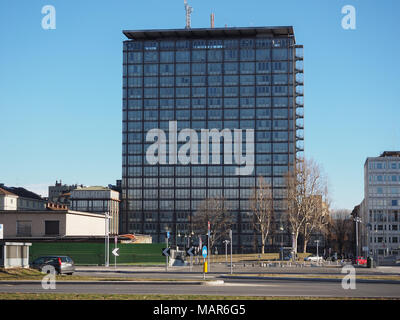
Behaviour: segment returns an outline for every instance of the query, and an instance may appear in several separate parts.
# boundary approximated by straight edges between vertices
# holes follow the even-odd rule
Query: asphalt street
[[[193,279],[197,280],[203,278],[202,267],[197,265],[191,269],[189,266],[175,267],[169,267],[167,273],[164,267],[148,267],[126,266],[117,266],[116,270],[113,266],[107,267],[97,266],[77,266],[75,274],[82,276],[114,277],[141,278],[149,279],[153,278],[166,279],[170,278],[175,279]],[[242,264],[237,264],[233,269],[233,273],[238,274],[262,274],[264,273],[291,274],[341,275],[341,266],[309,267],[261,267],[256,264],[247,264],[247,267]],[[360,267],[356,269],[356,274],[363,275],[400,275],[400,267],[382,267],[371,269]],[[210,271],[206,276],[208,280],[222,275],[221,274],[230,274],[230,268],[223,264],[216,264],[211,266]]]
[[[323,297],[371,297],[378,298],[382,297],[393,298],[400,298],[400,285],[396,284],[368,283],[356,283],[356,289],[343,289],[340,282],[268,280],[249,280],[234,279],[236,280],[225,280],[225,284],[212,286],[200,285],[149,284],[118,284],[114,283],[106,284],[80,284],[56,283],[56,289],[43,289],[40,283],[34,284],[0,284],[0,292],[9,293],[21,292],[26,293],[93,293],[106,294],[172,294],[205,295],[242,296],[290,296],[294,297],[298,296]]]

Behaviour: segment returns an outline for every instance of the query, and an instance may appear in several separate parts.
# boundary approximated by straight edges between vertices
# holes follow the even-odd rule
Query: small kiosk
[[[29,268],[29,248],[33,243],[19,242],[8,242],[0,239],[0,267],[7,268],[15,268],[20,267],[25,268]]]

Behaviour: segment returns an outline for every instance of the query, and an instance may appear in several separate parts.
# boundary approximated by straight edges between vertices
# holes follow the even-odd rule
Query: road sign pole
[[[168,272],[168,254],[166,257],[166,272]],[[168,248],[168,237],[166,237],[166,248]]]
[[[116,252],[117,246],[117,236],[115,236],[114,240],[115,238],[114,245],[114,252]],[[114,260],[115,268],[116,270],[116,256],[114,253],[114,258],[115,262]]]
[[[203,279],[205,279],[205,273],[208,272],[208,263],[206,261],[207,255],[208,257],[209,251],[208,253],[209,249],[205,246],[202,248],[203,264]]]
[[[203,258],[203,280],[205,280],[205,266],[204,266],[206,262],[206,260],[207,259]]]
[[[233,273],[232,258],[232,241],[233,243],[232,235],[232,231],[231,228],[229,233],[230,235],[230,271],[231,275]]]
[[[211,254],[210,241],[211,230],[210,225],[210,221],[208,221],[208,243],[207,250],[208,258],[207,256],[208,264],[208,272],[210,268],[210,258]]]

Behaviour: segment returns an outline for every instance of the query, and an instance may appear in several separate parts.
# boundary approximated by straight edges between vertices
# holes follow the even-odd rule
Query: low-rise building
[[[0,187],[0,210],[16,210],[17,208],[17,202],[18,196]]]
[[[48,198],[49,202],[67,204],[65,205],[70,205],[70,192],[75,189],[78,188],[78,184],[70,185],[62,184],[62,183],[61,179],[59,183],[57,180],[54,186],[49,186],[48,189]],[[80,185],[81,188],[84,185]]]
[[[71,191],[70,201],[72,210],[96,213],[104,215],[108,214],[110,218],[109,230],[111,235],[117,235],[119,230],[118,226],[119,224],[119,213],[120,193],[107,187],[97,186],[90,187],[79,187],[76,189]]]
[[[106,228],[105,215],[86,212],[81,212],[65,209],[49,209],[40,211],[36,210],[32,211],[22,210],[8,210],[0,211],[0,224],[3,224],[3,233],[4,239],[15,239],[19,238],[23,239],[40,238],[52,238],[77,237],[75,236],[83,237],[104,236]]]
[[[45,210],[46,206],[46,200],[41,197],[41,196],[22,187],[7,187],[3,184],[0,184],[0,210]]]

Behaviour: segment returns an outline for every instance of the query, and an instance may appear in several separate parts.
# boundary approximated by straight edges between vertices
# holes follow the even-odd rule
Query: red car
[[[367,263],[367,259],[361,256],[356,257],[358,258],[353,258],[352,262],[353,264],[362,265],[366,265]]]

